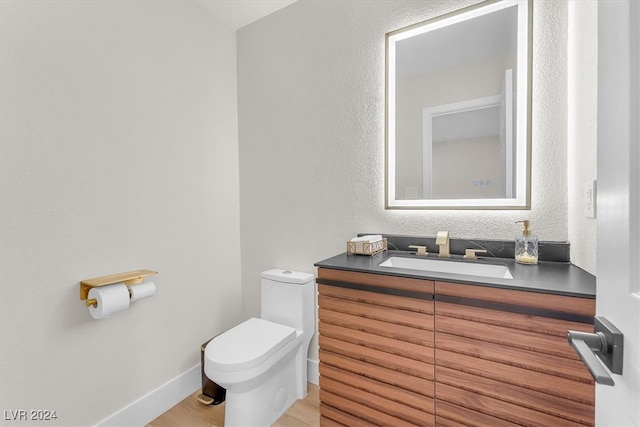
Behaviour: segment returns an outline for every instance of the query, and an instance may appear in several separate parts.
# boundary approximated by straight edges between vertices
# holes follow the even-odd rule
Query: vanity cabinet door
[[[373,425],[400,426],[434,426],[434,355],[433,282],[421,280],[326,269],[318,269],[320,369],[320,403],[321,425],[369,426]]]
[[[593,332],[593,324],[583,323],[595,314],[595,300],[590,299],[440,282],[435,283],[436,300],[435,305],[436,424],[440,426],[460,425],[495,426],[507,425],[558,426],[594,425],[595,384],[590,374],[566,340],[567,329]]]

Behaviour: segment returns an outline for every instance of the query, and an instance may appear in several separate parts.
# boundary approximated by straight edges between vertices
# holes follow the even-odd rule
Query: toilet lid
[[[236,371],[250,368],[258,365],[270,357],[296,337],[296,329],[291,327],[256,318],[251,318],[216,337],[207,344],[205,351],[206,361],[219,371]]]

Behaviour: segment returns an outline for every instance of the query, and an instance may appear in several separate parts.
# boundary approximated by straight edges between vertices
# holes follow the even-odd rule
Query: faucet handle
[[[467,259],[476,260],[477,258],[476,254],[479,253],[486,253],[487,251],[488,250],[474,249],[466,249],[465,252],[465,254],[463,258]]]
[[[417,255],[428,255],[427,248],[426,246],[414,245],[409,245],[408,248],[416,249],[417,251]]]

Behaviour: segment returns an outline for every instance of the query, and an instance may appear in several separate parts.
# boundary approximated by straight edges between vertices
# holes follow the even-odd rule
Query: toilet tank
[[[261,318],[277,323],[293,327],[307,333],[315,331],[315,309],[316,305],[315,296],[315,278],[313,274],[279,269],[273,269],[261,273]]]

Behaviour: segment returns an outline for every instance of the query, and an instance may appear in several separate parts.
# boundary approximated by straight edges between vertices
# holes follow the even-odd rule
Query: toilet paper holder
[[[86,306],[96,306],[97,302],[95,299],[88,299],[89,291],[93,288],[122,282],[126,285],[132,285],[142,283],[146,276],[158,274],[156,271],[148,270],[137,270],[133,271],[84,280],[80,282],[80,299],[86,302]]]

